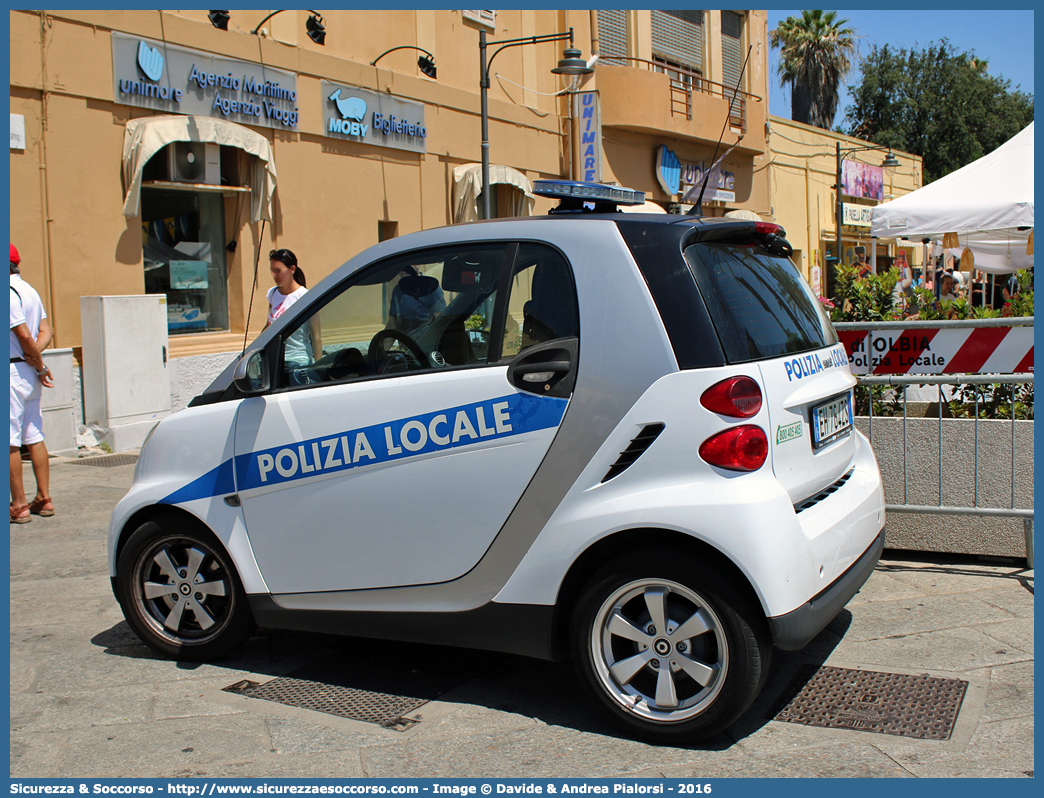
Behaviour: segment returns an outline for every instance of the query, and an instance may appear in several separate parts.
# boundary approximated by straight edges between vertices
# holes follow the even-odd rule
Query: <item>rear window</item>
[[[837,343],[837,337],[821,305],[790,260],[771,255],[758,245],[708,242],[695,244],[685,249],[685,259],[701,290],[727,359],[731,363],[740,363],[820,349]]]

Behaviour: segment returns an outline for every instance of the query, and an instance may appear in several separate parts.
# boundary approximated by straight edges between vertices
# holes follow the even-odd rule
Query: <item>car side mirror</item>
[[[266,366],[264,350],[255,350],[244,356],[237,365],[233,377],[233,381],[237,389],[245,395],[253,395],[267,391],[270,386],[270,376]]]

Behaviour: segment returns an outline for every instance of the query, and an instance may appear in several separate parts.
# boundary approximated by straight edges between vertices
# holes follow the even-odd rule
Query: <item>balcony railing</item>
[[[641,68],[667,75],[670,82],[671,115],[691,121],[693,117],[693,92],[719,97],[731,102],[729,113],[729,126],[741,132],[746,132],[746,110],[748,101],[760,102],[762,100],[759,96],[708,80],[699,73],[681,66],[631,57],[603,55],[599,58],[601,62]]]

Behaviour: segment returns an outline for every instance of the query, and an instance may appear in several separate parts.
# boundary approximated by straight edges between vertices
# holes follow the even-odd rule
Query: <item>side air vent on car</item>
[[[617,476],[629,467],[643,454],[662,432],[665,427],[664,423],[653,423],[645,426],[618,458],[600,482],[604,483]]]
[[[826,498],[835,492],[849,480],[853,471],[849,471],[834,483],[818,493],[795,505],[795,512],[799,513],[813,506]]]

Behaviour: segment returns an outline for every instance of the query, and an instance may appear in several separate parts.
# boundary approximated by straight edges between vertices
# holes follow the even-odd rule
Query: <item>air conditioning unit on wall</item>
[[[177,141],[167,146],[168,156],[168,176],[171,181],[214,185],[220,185],[220,145],[214,143]]]

